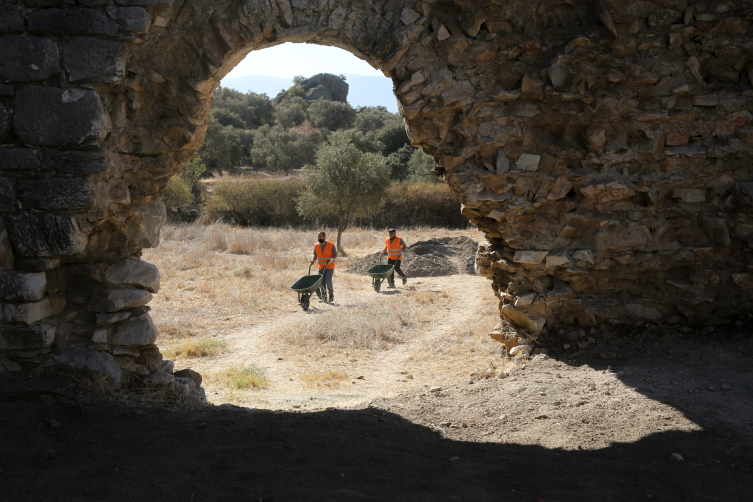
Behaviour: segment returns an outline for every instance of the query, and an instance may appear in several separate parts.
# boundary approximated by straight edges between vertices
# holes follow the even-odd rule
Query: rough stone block
[[[736,285],[743,289],[748,289],[753,288],[753,274],[749,273],[740,273],[732,275],[733,281]]]
[[[125,7],[117,9],[117,17],[120,28],[124,31],[128,31],[138,33],[142,33],[147,32],[151,24],[151,19],[146,9],[139,7]]]
[[[571,262],[568,256],[567,252],[560,252],[555,254],[550,254],[546,256],[546,266],[550,267],[569,266]]]
[[[705,202],[706,198],[706,191],[702,189],[682,188],[678,188],[674,190],[673,197],[681,199],[685,203],[698,203]]]
[[[135,245],[144,248],[148,248],[157,247],[159,243],[159,237],[161,228],[167,221],[166,207],[162,201],[156,201],[145,205],[135,210],[131,218],[126,224],[126,230],[129,240]]]
[[[149,314],[145,314],[138,317],[130,319],[117,327],[110,338],[110,343],[116,345],[130,346],[134,345],[141,346],[153,344],[157,338],[157,330],[153,323]]]
[[[152,293],[158,293],[160,286],[160,277],[159,272],[156,266],[142,261],[131,259],[124,259],[110,266],[105,273],[105,280],[108,284],[118,286],[126,285],[144,289]]]
[[[128,6],[138,6],[159,5],[169,5],[172,0],[117,0],[117,4]]]
[[[103,110],[102,104],[96,91],[77,89],[63,89],[48,87],[24,86],[15,95],[15,111],[13,123],[14,131],[23,142],[35,145],[54,146],[77,145],[91,139],[103,139],[109,130],[110,124]]]
[[[0,37],[0,80],[12,82],[24,82],[45,80],[60,71],[59,51],[57,45],[50,39],[21,35]]]
[[[514,305],[517,307],[522,307],[530,305],[535,301],[537,297],[537,293],[533,292],[521,295],[515,300]]]
[[[503,149],[499,148],[496,160],[496,174],[503,174],[509,170],[510,166],[510,162]]]
[[[10,178],[0,178],[0,211],[11,211],[16,209],[16,193],[14,183]]]
[[[717,94],[711,94],[709,95],[696,96],[692,99],[695,106],[707,107],[711,107],[719,105],[719,98]]]
[[[49,347],[54,340],[56,327],[48,324],[34,323],[36,324],[0,324],[0,350],[28,350]]]
[[[13,303],[7,303],[3,305],[3,316],[6,321],[11,322],[21,322],[30,324],[60,312],[64,307],[66,302],[64,298],[58,297],[47,297],[38,302],[17,304]]]
[[[0,5],[0,34],[5,34],[22,33],[24,30],[24,24],[21,11],[19,7],[15,5]]]
[[[65,256],[80,253],[87,245],[87,233],[81,230],[76,220],[69,215],[34,213],[20,213],[8,216],[10,231],[10,239],[20,255],[29,257],[33,256],[40,257]]]
[[[45,273],[27,273],[7,270],[5,271],[0,271],[0,299],[11,302],[24,301],[38,301],[42,299],[46,290],[47,282]]]
[[[27,16],[26,21],[27,28],[30,32],[55,35],[88,35],[115,36],[119,30],[116,23],[99,10],[74,8],[72,9],[50,9],[34,11]]]
[[[112,379],[114,382],[119,383],[122,378],[122,371],[112,355],[105,352],[79,348],[66,351],[57,357],[58,362],[72,367],[76,369],[85,369],[102,374]]]
[[[18,197],[25,206],[41,210],[80,209],[94,207],[96,199],[90,179],[70,178],[46,178],[37,180],[19,181],[18,186]]]
[[[707,152],[707,146],[700,144],[687,145],[672,147],[665,148],[664,151],[667,155],[674,155],[679,154],[687,156],[705,155]]]
[[[133,314],[129,311],[120,311],[122,312],[108,313],[100,313],[96,314],[96,326],[99,327],[112,325],[127,319]]]
[[[28,170],[40,168],[40,164],[33,150],[22,148],[8,148],[4,149],[0,149],[0,169],[5,170]]]
[[[513,262],[517,263],[532,264],[541,264],[550,252],[546,251],[516,251],[513,258]]]
[[[632,315],[639,318],[654,322],[659,322],[662,318],[662,314],[656,309],[652,307],[648,307],[638,304],[629,304],[624,307]]]
[[[593,264],[595,263],[595,256],[592,250],[579,250],[574,253],[573,256],[574,259],[588,263]]]
[[[537,170],[539,166],[541,158],[539,155],[529,154],[525,153],[521,155],[516,164],[516,169],[521,171],[528,172],[532,172]]]
[[[125,72],[125,60],[122,55],[123,43],[115,42],[86,37],[71,38],[63,54],[63,67],[69,74],[69,80],[73,82],[84,81],[91,81],[112,83],[120,81],[123,77]]]
[[[5,270],[13,268],[14,264],[14,257],[12,248],[4,222],[0,218],[0,270]]]
[[[0,104],[0,138],[4,138],[5,134],[9,127],[9,114],[6,107],[2,104]]]
[[[200,386],[203,380],[202,376],[197,372],[193,370],[189,369],[182,369],[184,370],[175,371],[173,374],[174,377],[179,378],[189,378],[194,381],[197,387]]]
[[[93,295],[87,307],[90,311],[101,312],[113,312],[143,306],[149,303],[152,298],[152,293],[138,289],[109,289]]]
[[[107,171],[108,167],[107,160],[101,151],[80,151],[70,150],[66,151],[47,151],[41,165],[43,169],[53,170],[60,174],[93,174]]]
[[[501,310],[502,317],[512,324],[528,329],[529,329],[536,334],[541,333],[546,322],[546,318],[537,315],[525,313],[510,305],[504,305]]]

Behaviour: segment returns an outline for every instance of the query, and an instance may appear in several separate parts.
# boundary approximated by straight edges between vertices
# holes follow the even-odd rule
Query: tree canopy
[[[384,193],[390,182],[389,171],[385,158],[377,153],[364,153],[357,148],[346,133],[339,131],[331,134],[328,141],[320,147],[316,154],[316,166],[307,166],[307,187],[298,200],[297,208],[300,215],[310,219],[335,215],[338,219],[337,249],[344,254],[341,242],[341,236],[349,217],[363,217],[379,211],[383,204]]]

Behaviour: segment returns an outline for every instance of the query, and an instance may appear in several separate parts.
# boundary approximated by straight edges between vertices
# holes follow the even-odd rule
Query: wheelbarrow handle
[[[310,273],[311,267],[313,264],[313,262],[311,262],[308,270],[308,274],[306,275],[311,275]],[[327,260],[325,263],[324,268],[326,269],[327,266],[331,260]]]

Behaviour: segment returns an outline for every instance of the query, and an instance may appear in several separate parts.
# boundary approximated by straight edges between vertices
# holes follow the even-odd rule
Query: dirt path
[[[337,300],[333,305],[314,302],[308,312],[304,312],[291,301],[291,307],[249,329],[238,329],[227,334],[224,339],[228,346],[225,355],[203,361],[191,361],[193,368],[200,372],[210,373],[220,367],[251,361],[263,369],[272,383],[269,389],[246,392],[239,400],[238,393],[229,394],[211,383],[211,377],[206,383],[209,400],[214,403],[235,402],[271,409],[344,407],[357,405],[379,397],[387,397],[418,388],[460,382],[472,372],[479,359],[486,365],[496,349],[495,342],[467,335],[468,343],[480,345],[478,355],[457,365],[455,355],[438,353],[437,357],[421,358],[428,346],[441,344],[459,334],[468,333],[468,327],[478,320],[479,313],[489,310],[494,300],[492,295],[479,295],[478,290],[488,290],[488,282],[482,278],[464,275],[410,279],[409,283],[392,290],[385,287],[380,294],[374,292],[366,278],[344,273],[337,277],[344,286],[337,289]],[[323,353],[298,349],[277,342],[273,334],[287,326],[293,325],[303,316],[311,316],[342,308],[357,308],[360,304],[411,292],[443,299],[442,309],[432,314],[436,319],[432,322],[422,323],[410,333],[409,339],[386,350],[369,351],[347,350],[334,350]],[[320,385],[302,385],[301,377],[313,371],[345,373],[347,379]],[[489,312],[485,324],[493,323],[493,313]]]

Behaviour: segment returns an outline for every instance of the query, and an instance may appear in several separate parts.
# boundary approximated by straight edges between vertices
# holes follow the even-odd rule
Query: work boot
[[[335,296],[331,295],[329,297],[329,303],[333,303],[334,301],[334,297]]]
[[[407,277],[403,276],[402,279],[402,284],[405,285],[407,284]]]

